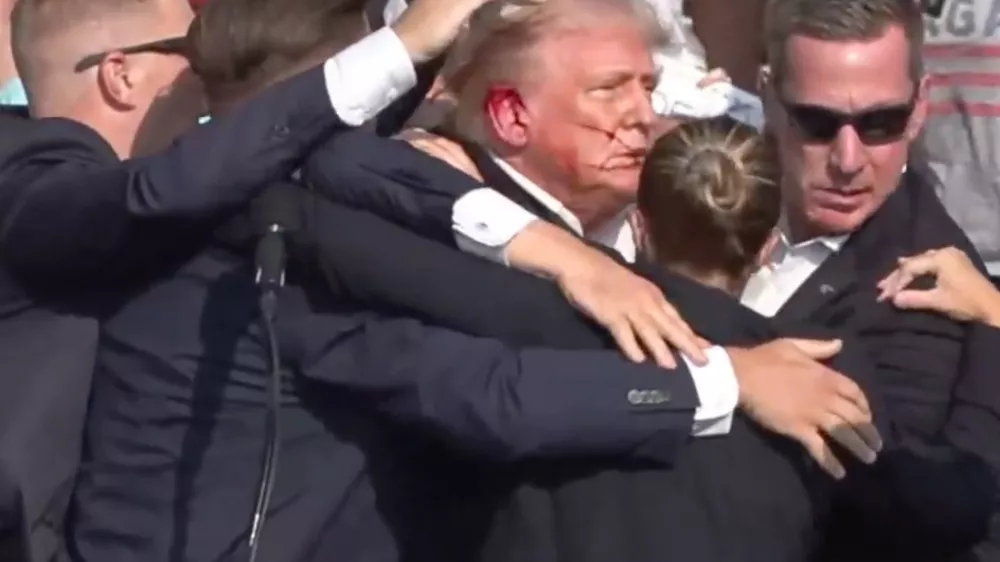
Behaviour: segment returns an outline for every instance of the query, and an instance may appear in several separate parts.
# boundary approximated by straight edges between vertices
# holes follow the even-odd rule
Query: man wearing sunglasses
[[[961,380],[960,367],[967,330],[963,325],[942,317],[899,310],[875,300],[878,279],[893,269],[898,258],[941,246],[955,246],[975,255],[970,242],[943,209],[930,184],[912,165],[907,171],[910,146],[920,131],[928,109],[921,61],[923,30],[921,6],[911,0],[773,0],[768,8],[766,38],[771,77],[764,91],[767,124],[782,156],[784,210],[778,247],[743,295],[743,303],[781,323],[804,322],[858,335],[879,367],[878,375],[905,447],[883,453],[875,469],[881,471],[883,489],[862,504],[840,505],[835,511],[824,554],[825,560],[944,560],[968,548],[983,528],[931,533],[927,526],[936,516],[941,523],[945,517],[919,502],[922,487],[946,485],[942,482],[908,481],[896,469],[911,452],[933,442],[949,427],[952,395]],[[987,428],[976,428],[961,441],[943,444],[979,453],[994,447]],[[947,494],[958,499],[993,490],[954,489]],[[897,497],[914,497],[906,509],[889,508]],[[941,466],[953,475],[977,469],[973,466]]]
[[[144,280],[167,274],[205,242],[220,219],[241,207],[272,179],[290,173],[314,144],[347,127],[361,125],[403,94],[416,82],[414,65],[432,59],[446,47],[478,0],[450,1],[422,0],[392,27],[377,33],[246,100],[227,117],[190,131],[203,111],[201,84],[190,71],[183,40],[193,16],[188,3],[178,0],[18,0],[13,12],[12,47],[34,120],[3,116],[0,170],[0,361],[4,366],[0,382],[0,473],[13,482],[12,504],[0,505],[4,535],[9,520],[29,533],[33,559],[50,560],[61,539],[62,521],[80,458],[81,435],[99,327]],[[138,324],[155,325],[160,319],[143,315]],[[118,511],[116,521],[138,519]],[[106,545],[95,532],[93,549]],[[0,545],[0,559],[14,555]],[[94,560],[110,560],[104,553],[92,555]]]

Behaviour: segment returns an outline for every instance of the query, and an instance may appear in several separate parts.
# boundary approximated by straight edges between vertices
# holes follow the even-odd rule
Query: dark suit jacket
[[[606,559],[799,560],[809,551],[813,521],[821,517],[830,486],[803,458],[798,448],[759,430],[738,415],[729,438],[693,440],[678,451],[673,471],[634,465],[625,459],[526,463],[505,474],[509,504],[498,512],[482,560],[602,560]],[[365,212],[354,211],[320,200],[311,207],[312,252],[318,251],[336,292],[372,306],[391,304],[406,313],[481,335],[497,336],[513,343],[577,348],[611,345],[604,331],[577,315],[552,284],[454,252],[443,244],[425,240]],[[313,160],[307,170],[309,178],[326,186],[354,184],[352,194],[336,193],[354,204],[374,207],[401,221],[449,239],[450,206],[455,196],[477,186],[471,179],[400,144],[369,142],[358,136],[346,147]],[[766,320],[739,305],[731,297],[639,262],[638,269],[658,283],[697,331],[720,343],[755,343],[773,338],[777,333]],[[551,215],[530,200],[511,191],[510,181],[482,158],[479,162],[489,182],[542,216]],[[864,380],[869,364],[851,351],[839,358],[838,368],[860,377],[881,414],[876,393]],[[380,254],[390,248],[397,253],[390,272]],[[377,146],[382,164],[362,155]],[[444,226],[432,218],[436,213],[449,217]],[[333,230],[353,232],[347,240]],[[798,334],[822,336],[814,331]]]
[[[996,437],[1000,430],[1000,381],[997,376],[997,366],[1000,361],[1000,329],[978,324],[971,327],[964,351],[961,376],[955,391],[954,399],[944,430],[946,439],[960,447],[978,454],[988,461],[996,474],[1000,474],[1000,450],[996,446]],[[960,562],[991,562],[1000,559],[1000,517],[994,510],[987,539],[978,544],[972,552],[954,558]]]
[[[145,279],[168,273],[205,241],[215,221],[250,198],[273,178],[290,172],[313,145],[343,126],[330,105],[320,68],[281,83],[235,110],[233,115],[195,129],[161,154],[121,162],[101,137],[87,126],[65,119],[33,120],[0,113],[0,334],[0,359],[4,366],[0,383],[0,470],[11,493],[0,496],[0,519],[17,525],[11,533],[31,536],[32,560],[48,560],[57,546],[74,473],[78,467],[82,428],[98,335],[97,320]]]
[[[965,326],[933,313],[901,311],[888,304],[875,304],[876,282],[895,267],[897,258],[934,248],[955,246],[976,257],[971,244],[945,211],[931,187],[912,172],[903,183],[863,227],[851,235],[841,250],[832,256],[803,284],[776,315],[778,323],[807,323],[858,337],[877,367],[877,378],[903,446],[883,454],[877,468],[882,474],[881,497],[897,499],[891,503],[893,516],[869,502],[838,507],[823,557],[829,560],[940,560],[982,538],[995,487],[988,468],[979,458],[954,451],[956,443],[941,442],[941,433],[948,425],[956,387],[963,378],[962,359],[967,330]],[[926,463],[920,471],[904,474],[915,467],[914,454],[919,454]],[[995,447],[981,442],[980,448]]]

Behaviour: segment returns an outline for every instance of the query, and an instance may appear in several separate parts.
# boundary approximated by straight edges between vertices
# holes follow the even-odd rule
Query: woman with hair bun
[[[705,284],[719,288],[738,297],[750,277],[773,246],[773,233],[781,212],[781,197],[778,183],[780,171],[776,148],[760,132],[727,116],[684,122],[658,139],[648,156],[640,178],[638,193],[638,220],[642,234],[641,245],[653,260]]]

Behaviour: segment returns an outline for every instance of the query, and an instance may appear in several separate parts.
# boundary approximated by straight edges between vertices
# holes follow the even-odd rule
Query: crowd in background
[[[940,12],[917,0],[280,0],[0,0],[0,394],[0,562],[252,561],[711,562],[1000,562],[1000,180],[995,36],[1000,9],[988,0],[946,0]]]

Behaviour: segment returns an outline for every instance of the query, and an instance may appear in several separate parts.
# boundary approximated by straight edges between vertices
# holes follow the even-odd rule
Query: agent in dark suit
[[[140,8],[162,27],[145,29],[144,36],[163,38],[135,45],[123,43],[97,55],[82,22],[68,6],[39,14],[37,1],[18,3],[16,49],[28,71],[37,120],[1,115],[0,140],[0,315],[4,334],[0,350],[5,366],[0,461],[11,492],[0,509],[6,521],[19,521],[11,533],[30,535],[32,559],[48,560],[61,544],[63,519],[79,461],[82,428],[98,336],[98,323],[144,281],[170,272],[204,242],[219,219],[238,208],[276,176],[288,174],[316,141],[368,119],[412,85],[415,77],[404,42],[417,40],[412,56],[421,61],[435,54],[437,44],[411,32],[421,21],[400,22],[404,44],[388,30],[366,41],[368,46],[280,84],[234,111],[231,119],[220,120],[180,138],[166,151],[123,161],[119,159],[167,142],[172,129],[157,121],[164,98],[156,92],[180,74],[171,95],[190,100],[185,58],[178,53],[191,16],[183,2],[157,3]],[[142,27],[115,7],[98,2],[86,4],[87,17]],[[59,49],[58,55],[74,59],[65,66],[43,64],[51,33],[73,40],[73,48]],[[170,103],[169,122],[183,121],[188,108],[192,125],[202,104]],[[373,50],[396,55],[395,66],[377,71],[367,56]],[[350,88],[364,90],[366,82],[355,80],[359,71],[372,89],[357,96]],[[120,106],[103,94],[127,97]],[[125,67],[139,74],[132,76],[117,72]]]
[[[962,378],[961,363],[968,328],[943,316],[895,309],[875,302],[875,284],[903,256],[950,244],[971,251],[971,245],[940,204],[931,187],[915,170],[906,170],[911,144],[920,132],[928,108],[919,55],[924,23],[919,3],[902,0],[792,0],[769,5],[771,81],[764,92],[767,123],[780,148],[784,170],[782,184],[785,203],[782,237],[766,267],[749,283],[742,302],[782,324],[806,323],[857,336],[878,367],[876,375],[905,445],[901,450],[913,452],[940,440]],[[909,479],[893,468],[907,461],[884,454],[875,470],[881,470],[886,497],[912,495],[913,504],[890,517],[871,506],[837,507],[824,556],[826,560],[942,560],[977,542],[986,528],[981,522],[962,527],[947,525],[946,510],[930,510],[923,501],[928,479]],[[934,488],[954,487],[948,495],[974,502],[994,496],[985,463],[940,467],[956,476]],[[835,37],[817,37],[815,30],[833,27],[843,30]]]

